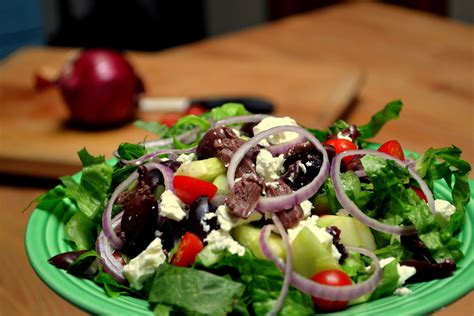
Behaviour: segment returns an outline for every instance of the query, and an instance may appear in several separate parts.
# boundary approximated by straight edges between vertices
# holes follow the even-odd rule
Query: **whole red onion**
[[[139,96],[144,90],[143,82],[137,75],[130,64],[121,53],[106,49],[90,49],[82,51],[65,65],[57,82],[64,100],[70,111],[72,122],[83,127],[100,128],[113,126],[124,123],[134,118],[138,105]]]

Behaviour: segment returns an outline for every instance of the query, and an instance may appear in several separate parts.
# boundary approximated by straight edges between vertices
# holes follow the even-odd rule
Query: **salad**
[[[136,122],[137,126],[157,133],[159,140],[120,144],[113,160],[91,155],[85,148],[77,152],[83,165],[80,182],[69,176],[61,177],[62,184],[39,197],[38,204],[74,202],[78,210],[65,222],[65,232],[76,250],[55,255],[49,263],[78,277],[93,280],[110,296],[128,295],[147,300],[155,315],[192,314],[293,315],[335,311],[390,295],[411,295],[407,284],[449,277],[456,269],[456,263],[464,256],[457,238],[470,197],[468,178],[471,166],[460,158],[461,151],[458,147],[431,148],[417,158],[406,154],[397,140],[389,140],[380,146],[368,142],[388,121],[398,118],[403,104],[397,100],[389,103],[366,124],[357,126],[339,120],[325,131],[300,126],[291,118],[249,113],[241,104],[230,103],[201,114],[184,116],[171,126],[153,122]],[[448,202],[433,195],[435,181],[445,181],[452,192]]]

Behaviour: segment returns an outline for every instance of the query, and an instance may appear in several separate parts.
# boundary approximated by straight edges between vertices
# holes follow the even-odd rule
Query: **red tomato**
[[[197,115],[197,116],[202,114],[208,111],[206,108],[198,104],[192,104],[184,113],[184,115]]]
[[[173,256],[171,260],[171,264],[178,266],[185,267],[190,266],[193,264],[198,253],[202,250],[204,246],[201,240],[195,235],[189,232],[186,232],[183,237],[180,243],[176,252]]]
[[[200,179],[187,176],[177,175],[173,178],[174,191],[176,195],[186,204],[190,204],[196,200],[200,196],[206,196],[210,199],[214,196],[218,188],[213,184]]]
[[[378,151],[381,152],[388,154],[400,160],[405,160],[404,154],[401,146],[399,142],[395,140],[391,140],[386,142],[379,147]]]
[[[416,187],[414,187],[412,186],[411,188],[420,198],[421,199],[425,201],[426,203],[427,201],[427,199],[425,195],[422,190]]]
[[[312,277],[311,279],[316,282],[321,284],[333,286],[345,286],[353,284],[350,278],[345,272],[338,270],[327,270],[319,272]],[[318,310],[330,312],[335,311],[342,310],[346,308],[348,302],[344,301],[332,301],[319,298],[315,297],[312,297],[313,302]]]
[[[352,142],[346,139],[331,139],[326,141],[326,144],[330,145],[335,148],[336,153],[338,154],[348,150],[356,150],[358,149],[356,145]],[[348,163],[352,160],[353,156],[348,156],[343,158],[344,163]]]
[[[168,113],[164,115],[163,115],[160,121],[160,123],[169,127],[172,127],[181,117],[181,115],[180,114],[172,113]]]

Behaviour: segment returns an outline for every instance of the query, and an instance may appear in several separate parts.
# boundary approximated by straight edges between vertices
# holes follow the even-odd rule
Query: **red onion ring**
[[[123,276],[123,265],[115,258],[113,254],[115,250],[112,247],[107,236],[105,234],[103,230],[99,235],[96,241],[96,250],[99,254],[101,263],[104,268],[105,272],[109,273],[112,277],[120,283],[125,283],[126,280]],[[120,223],[123,215],[123,211],[116,216],[111,220],[111,225],[114,230]]]
[[[195,151],[196,147],[191,147],[193,148],[181,149],[176,149],[172,148],[168,149],[159,149],[153,152],[144,155],[136,159],[132,160],[121,160],[122,163],[126,165],[139,165],[146,161],[155,157],[161,154],[183,154],[190,153]]]
[[[163,176],[165,189],[169,190],[174,191],[173,181],[173,177],[174,173],[172,169],[164,165],[155,162],[151,162],[144,165],[148,170],[158,169],[162,174]]]
[[[291,281],[291,275],[293,267],[292,268],[293,263],[292,252],[291,247],[288,236],[281,222],[277,216],[273,213],[272,219],[281,237],[285,247],[286,255],[286,265],[284,271],[284,278],[281,290],[277,300],[271,311],[266,314],[272,316],[277,315],[283,306],[286,298],[288,294]]]
[[[284,209],[288,209],[306,200],[315,194],[325,181],[329,173],[329,160],[326,151],[320,142],[310,132],[303,128],[296,126],[285,125],[271,128],[256,135],[241,146],[234,154],[229,164],[227,172],[228,185],[231,191],[234,185],[236,169],[241,161],[250,149],[257,145],[260,141],[273,134],[288,131],[295,132],[302,135],[315,145],[316,149],[320,151],[323,157],[323,161],[319,173],[311,182],[297,190],[287,195],[283,195],[274,197],[260,197],[257,206],[257,211],[276,212]]]
[[[175,142],[171,136],[170,138],[154,140],[141,143],[144,147],[148,149],[149,148],[166,146],[171,145]],[[177,140],[182,141],[180,142],[186,141],[192,138],[200,129],[199,127],[196,127],[177,136]]]
[[[255,114],[253,115],[246,115],[230,117],[222,119],[216,122],[215,125],[216,128],[221,126],[233,124],[243,123],[247,123],[258,122],[262,120],[267,117],[269,117],[272,115],[260,114]]]
[[[352,300],[371,292],[376,289],[381,279],[382,271],[378,260],[374,253],[366,249],[346,246],[346,250],[358,252],[371,258],[372,260],[372,265],[376,271],[366,280],[360,283],[346,286],[331,286],[317,283],[311,280],[306,278],[295,272],[291,272],[291,283],[294,287],[311,296],[333,301],[347,301]],[[272,260],[281,271],[285,271],[286,264],[274,254],[267,241],[272,229],[272,225],[267,225],[262,228],[259,238],[259,241],[262,252],[268,259]]]
[[[343,188],[340,173],[340,169],[341,161],[344,157],[354,155],[365,155],[367,154],[377,156],[394,161],[402,167],[406,167],[411,177],[417,181],[426,197],[428,206],[434,215],[434,201],[433,196],[425,181],[411,168],[407,167],[406,163],[396,158],[384,153],[372,150],[366,149],[364,150],[351,150],[343,152],[337,155],[333,159],[331,166],[330,176],[335,189],[336,197],[346,211],[350,213],[354,217],[366,225],[376,230],[392,234],[401,235],[410,235],[416,233],[416,229],[414,225],[406,226],[395,226],[382,223],[377,220],[370,217],[365,214],[357,207],[355,203],[348,198]]]
[[[116,187],[109,200],[103,213],[102,220],[102,227],[104,234],[115,249],[121,249],[123,246],[123,240],[116,234],[111,220],[112,210],[114,204],[119,195],[127,189],[132,183],[138,179],[138,173],[139,172],[135,171],[125,180]],[[173,171],[169,167],[162,165],[158,163],[151,162],[144,165],[144,167],[150,170],[155,169],[159,169],[163,176],[165,188],[173,191]]]
[[[138,179],[138,173],[139,172],[135,171],[125,180],[116,187],[105,208],[102,218],[102,226],[103,232],[111,244],[113,248],[117,249],[121,249],[123,246],[123,240],[115,233],[111,218],[112,214],[112,209],[114,204],[117,197],[129,187],[132,183]]]
[[[291,147],[297,144],[303,143],[305,141],[305,137],[301,135],[299,137],[293,140],[280,144],[276,145],[272,145],[264,148],[269,151],[275,156],[286,153]]]

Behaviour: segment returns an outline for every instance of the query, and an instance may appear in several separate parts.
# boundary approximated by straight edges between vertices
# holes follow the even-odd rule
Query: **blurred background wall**
[[[165,0],[17,0],[0,2],[0,60],[21,46],[42,44],[56,46],[90,47],[99,46],[131,50],[155,51],[234,31],[310,10],[314,10],[344,2],[354,2],[358,0]],[[423,11],[468,23],[474,23],[474,0],[373,0],[373,2],[383,2]]]

